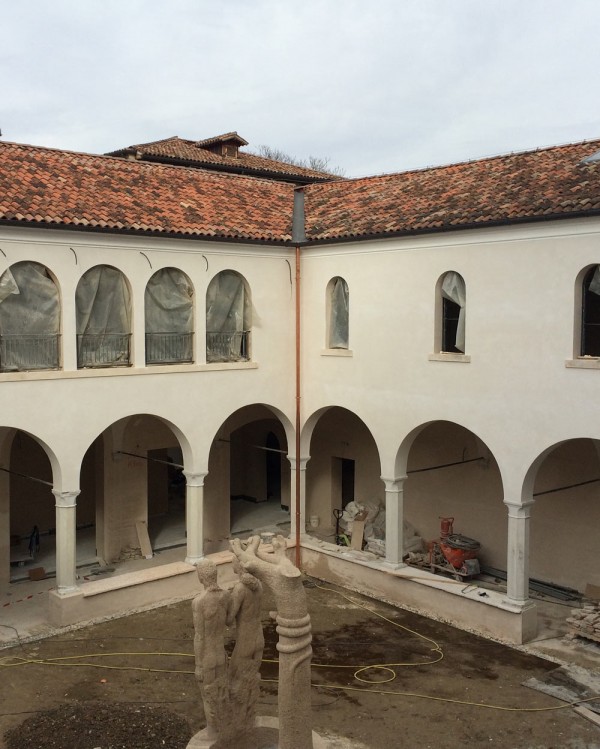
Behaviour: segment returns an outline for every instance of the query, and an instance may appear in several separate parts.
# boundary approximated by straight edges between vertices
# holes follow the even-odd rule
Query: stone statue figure
[[[195,674],[200,686],[207,726],[204,732],[207,739],[218,739],[221,726],[228,725],[228,682],[227,677],[228,667],[227,654],[224,647],[224,639],[228,607],[230,602],[230,593],[222,589],[217,582],[217,566],[208,560],[200,560],[197,565],[198,578],[204,587],[203,591],[193,599],[192,608],[195,633],[194,640],[195,661],[196,665]]]
[[[286,556],[287,543],[283,535],[273,538],[271,553],[260,547],[260,537],[255,536],[242,543],[239,539],[232,540],[230,544],[243,569],[251,573],[270,589],[275,598],[277,606],[276,622],[279,639],[277,646],[279,653],[279,679],[278,702],[279,726],[279,749],[313,749],[311,710],[310,664],[312,655],[310,617],[308,613],[305,590],[302,584],[301,573]]]
[[[227,623],[230,627],[235,624],[235,645],[229,663],[229,688],[231,735],[239,735],[255,726],[256,708],[260,693],[260,666],[262,659],[264,644],[261,617],[262,584],[258,579],[243,569],[237,558],[233,558],[233,570],[238,576],[238,581],[232,589],[227,614]]]

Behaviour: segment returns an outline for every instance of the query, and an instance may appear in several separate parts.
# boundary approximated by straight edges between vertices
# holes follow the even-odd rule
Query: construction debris
[[[376,500],[368,500],[363,502],[352,501],[347,504],[339,520],[339,528],[352,537],[354,521],[359,519],[364,521],[364,549],[379,557],[385,557],[386,551],[386,514],[385,507]],[[403,524],[404,536],[404,549],[405,553],[424,550],[424,542],[410,523],[405,520]]]
[[[596,642],[600,642],[600,602],[596,603],[585,603],[581,609],[575,609],[571,611],[571,616],[566,620],[569,625],[570,631],[566,636],[569,640],[577,637],[581,637],[592,640]]]

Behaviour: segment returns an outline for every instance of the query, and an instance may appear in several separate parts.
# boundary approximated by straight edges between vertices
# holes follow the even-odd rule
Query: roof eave
[[[55,230],[136,236],[198,241],[275,246],[282,247],[293,246],[291,238],[287,239],[253,238],[196,234],[188,234],[176,232],[168,232],[134,229],[122,229],[110,227],[104,227],[47,223],[23,220],[0,218],[0,226],[10,226],[31,228],[39,230]]]
[[[375,240],[393,239],[399,237],[428,235],[466,230],[483,229],[514,225],[521,225],[529,223],[537,223],[560,220],[584,218],[591,218],[600,216],[600,209],[576,212],[552,214],[548,215],[499,220],[482,223],[481,222],[419,229],[410,229],[384,233],[367,233],[326,238],[308,239],[301,243],[301,246],[311,246],[337,244]]]

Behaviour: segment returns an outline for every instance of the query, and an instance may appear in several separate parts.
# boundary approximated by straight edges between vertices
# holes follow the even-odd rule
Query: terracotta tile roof
[[[176,136],[153,142],[131,146],[111,152],[106,155],[119,156],[136,155],[137,159],[187,165],[228,172],[255,174],[262,176],[272,175],[280,178],[289,178],[289,182],[310,182],[331,180],[333,176],[314,170],[240,151],[237,156],[225,156],[203,147],[226,140],[236,140],[245,142],[235,132],[201,141],[186,140]]]
[[[218,143],[222,143],[233,142],[241,146],[249,145],[247,141],[238,135],[237,131],[233,131],[228,133],[212,137],[207,139],[196,141],[195,144],[198,147],[204,147]]]
[[[180,235],[190,237],[283,242],[291,238],[293,185],[287,183],[128,160],[49,149],[0,141],[0,222],[19,222],[70,228],[86,228]]]
[[[319,241],[366,236],[380,236],[462,228],[600,213],[600,161],[581,164],[583,159],[600,151],[600,140],[590,141],[403,173],[310,185],[305,188],[306,232],[307,240]]]

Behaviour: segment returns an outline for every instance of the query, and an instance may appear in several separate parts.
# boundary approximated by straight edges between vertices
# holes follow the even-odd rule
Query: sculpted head
[[[204,587],[208,590],[213,590],[218,588],[217,577],[217,567],[211,560],[201,559],[196,565],[197,572],[199,580]]]

